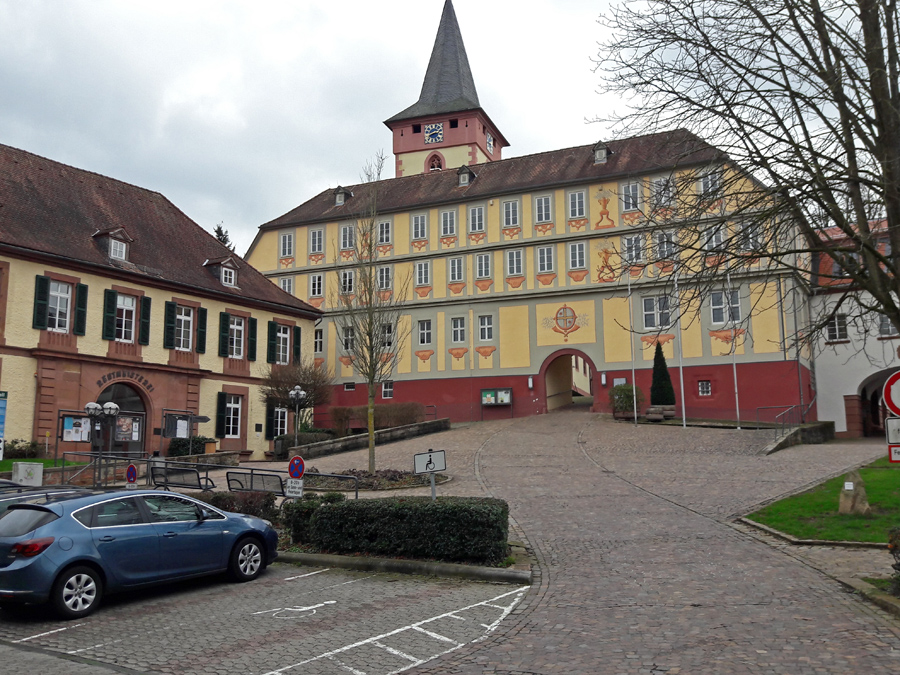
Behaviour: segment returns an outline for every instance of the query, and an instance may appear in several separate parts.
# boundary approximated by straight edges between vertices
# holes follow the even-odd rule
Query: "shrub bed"
[[[442,497],[433,503],[430,497],[397,497],[392,498],[345,501],[314,511],[309,523],[308,535],[312,543],[324,550],[335,553],[352,553],[433,559],[451,562],[464,562],[497,564],[507,557],[508,505],[504,500],[488,498]]]
[[[374,417],[375,429],[383,429],[412,424],[424,421],[425,417],[424,405],[417,402],[379,404],[374,406]],[[340,437],[348,434],[350,428],[367,428],[368,406],[347,407],[343,406],[334,406],[329,409],[329,413],[335,433]]]
[[[333,504],[345,501],[345,494],[334,492],[319,494],[305,493],[303,499],[293,502],[285,502],[282,508],[282,526],[291,533],[291,543],[309,543],[311,539],[310,530],[310,522],[313,515],[320,507],[326,504]]]
[[[171,439],[167,454],[170,458],[174,457],[185,456],[192,454],[205,454],[205,444],[208,442],[216,442],[215,438],[200,436],[194,436],[190,438],[175,438]]]
[[[276,497],[273,493],[257,492],[192,492],[188,495],[221,510],[245,514],[273,521],[278,519],[279,513],[275,503]]]

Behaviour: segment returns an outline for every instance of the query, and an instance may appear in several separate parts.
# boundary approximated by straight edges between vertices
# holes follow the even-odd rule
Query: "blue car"
[[[233,579],[240,582],[254,580],[277,555],[277,534],[268,521],[249,516],[221,511],[184,495],[149,491],[120,491],[61,495],[46,503],[13,503],[0,517],[0,607],[9,608],[19,604],[50,602],[60,616],[69,619],[84,617],[97,608],[104,594],[227,571]]]

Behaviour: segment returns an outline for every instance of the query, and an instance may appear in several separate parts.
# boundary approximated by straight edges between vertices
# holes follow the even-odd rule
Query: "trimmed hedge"
[[[374,407],[375,430],[407,425],[425,421],[425,410],[424,405],[418,402],[399,403],[379,404]],[[350,428],[367,428],[368,405],[351,407],[339,406],[332,406],[329,410],[329,415],[336,435],[340,437],[346,435]]]
[[[279,515],[278,510],[275,504],[276,497],[273,493],[257,492],[192,492],[188,495],[221,510],[244,514],[261,518],[272,521],[277,520]]]
[[[322,549],[334,553],[360,553],[401,557],[429,558],[448,561],[497,564],[507,557],[508,519],[508,505],[505,501],[491,498],[441,497],[434,503],[430,497],[395,497],[391,498],[346,501],[313,511],[309,526],[310,542]]]
[[[326,504],[332,504],[344,501],[346,497],[343,493],[335,492],[328,492],[321,495],[313,493],[305,493],[302,499],[295,502],[286,501],[282,506],[283,515],[281,520],[284,527],[291,532],[291,543],[307,543],[311,540],[310,531],[310,522],[313,515],[320,507]]]
[[[194,436],[190,438],[175,438],[171,439],[167,455],[171,457],[186,456],[192,453],[195,454],[205,454],[205,444],[208,442],[216,442],[215,438],[200,436]]]

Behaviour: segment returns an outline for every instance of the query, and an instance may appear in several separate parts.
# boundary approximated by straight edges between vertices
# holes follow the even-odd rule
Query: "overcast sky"
[[[307,0],[0,0],[0,142],[162,193],[208,231],[221,221],[243,255],[261,223],[275,218],[327,188],[359,182],[360,168],[380,150],[391,156],[391,134],[382,121],[417,101],[445,0],[405,0],[314,2]],[[607,0],[453,0],[481,104],[511,144],[503,154],[508,157],[591,143],[607,135],[602,125],[585,121],[607,113],[617,102],[597,93],[599,81],[591,61],[605,35],[596,20],[608,7]]]

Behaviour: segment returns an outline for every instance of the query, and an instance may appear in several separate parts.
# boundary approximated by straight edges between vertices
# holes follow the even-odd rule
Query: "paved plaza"
[[[366,674],[413,673],[524,675],[650,673],[900,673],[900,622],[848,591],[831,576],[886,574],[892,561],[886,551],[790,547],[732,521],[757,505],[804,488],[885,453],[883,444],[862,441],[790,448],[770,456],[760,454],[772,432],[631,425],[572,410],[537,417],[475,424],[378,448],[378,468],[411,468],[413,454],[432,448],[446,450],[450,482],[438,487],[439,494],[499,496],[510,503],[514,537],[524,540],[538,562],[532,588],[275,565],[259,582],[235,586],[214,581],[113,600],[82,626],[34,617],[0,618],[0,659],[16,672],[71,673],[105,672]],[[309,461],[324,472],[367,466],[367,451],[362,450]],[[427,488],[392,493],[428,494]]]

